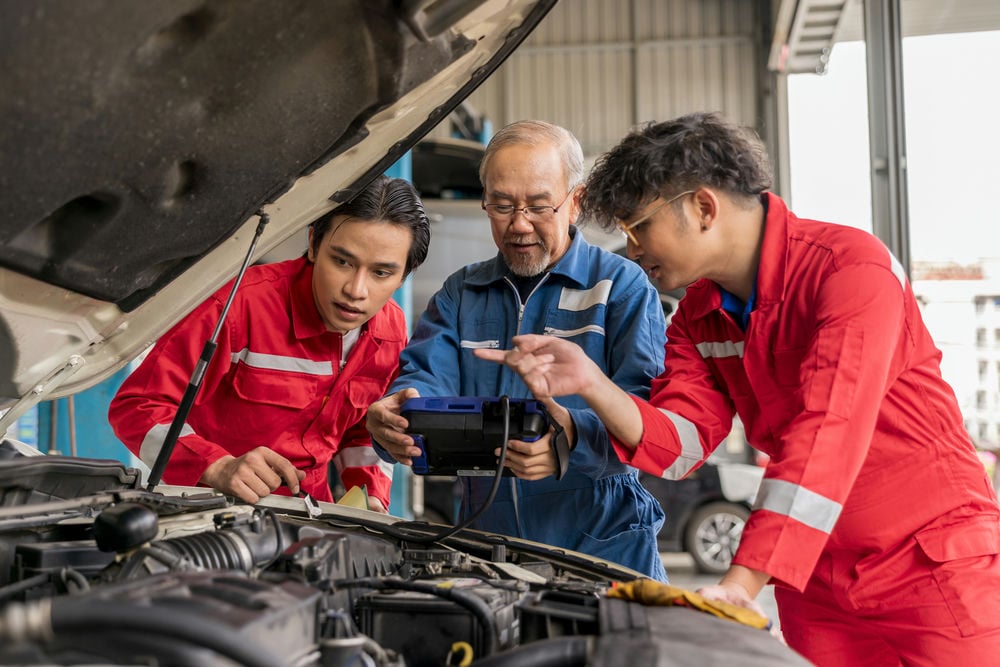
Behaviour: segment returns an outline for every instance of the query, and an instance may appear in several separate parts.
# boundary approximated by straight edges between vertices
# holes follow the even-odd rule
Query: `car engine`
[[[205,489],[168,487],[165,492],[142,490],[138,471],[113,461],[12,454],[6,445],[0,448],[0,665],[291,665],[295,666],[532,665],[715,664],[708,647],[721,644],[719,636],[737,637],[725,650],[742,651],[740,665],[806,664],[766,633],[686,609],[649,608],[602,595],[613,582],[635,579],[635,572],[578,554],[504,536],[469,530],[438,540],[446,528],[323,503],[321,515],[313,518],[301,498],[272,496],[251,507]]]

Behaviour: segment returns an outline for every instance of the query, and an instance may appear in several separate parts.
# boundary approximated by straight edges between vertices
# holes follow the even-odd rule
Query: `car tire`
[[[721,574],[727,571],[737,550],[744,525],[750,513],[745,506],[727,502],[712,502],[701,507],[694,512],[685,529],[685,548],[692,557],[698,571],[709,574]]]

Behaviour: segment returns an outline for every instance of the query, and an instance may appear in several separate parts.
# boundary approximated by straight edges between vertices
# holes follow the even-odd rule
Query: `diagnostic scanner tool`
[[[426,475],[495,476],[497,471],[497,457],[494,451],[501,446],[504,432],[504,410],[499,397],[433,397],[408,399],[402,406],[401,415],[409,421],[408,433],[423,453],[413,459],[412,469],[416,474]],[[549,429],[549,416],[544,406],[535,399],[509,399],[509,440],[534,441],[543,436]],[[505,468],[503,475],[511,475],[510,471]]]

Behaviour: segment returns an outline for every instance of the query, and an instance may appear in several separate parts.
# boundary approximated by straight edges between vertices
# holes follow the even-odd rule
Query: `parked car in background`
[[[701,467],[682,480],[667,480],[645,473],[640,473],[640,480],[662,506],[666,515],[665,523],[658,534],[659,549],[663,552],[686,552],[690,554],[698,571],[709,574],[722,574],[728,569],[739,545],[742,533],[763,474],[763,468],[755,463],[755,451],[744,444],[728,449],[724,442]]]

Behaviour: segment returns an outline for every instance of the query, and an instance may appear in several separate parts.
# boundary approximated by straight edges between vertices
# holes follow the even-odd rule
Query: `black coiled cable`
[[[422,536],[406,537],[407,541],[414,543],[423,544],[431,543],[443,540],[453,535],[472,524],[492,503],[502,480],[502,475],[505,464],[510,430],[510,401],[508,396],[502,395],[499,400],[503,409],[504,420],[502,441],[493,483],[487,497],[480,507],[471,515],[455,526],[447,529],[441,533]]]

